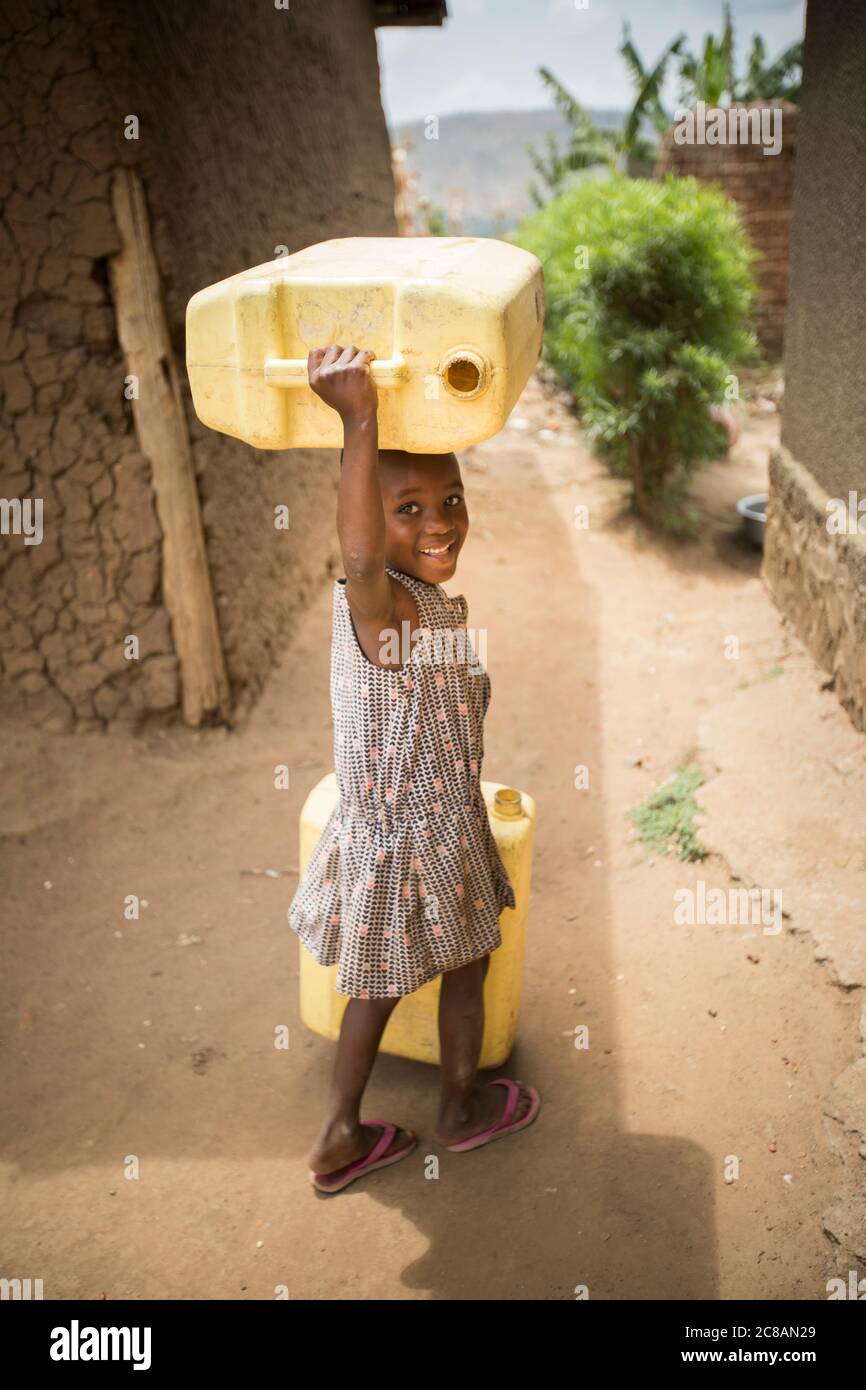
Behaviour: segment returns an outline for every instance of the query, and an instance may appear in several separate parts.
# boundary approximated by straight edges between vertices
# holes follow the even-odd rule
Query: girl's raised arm
[[[379,480],[378,449],[377,393],[368,362],[376,355],[371,351],[334,345],[309,351],[308,372],[311,389],[340,415],[345,436],[337,509],[337,526],[347,583],[347,596],[352,612],[365,620],[388,619],[393,607],[393,597],[385,565],[385,521]]]

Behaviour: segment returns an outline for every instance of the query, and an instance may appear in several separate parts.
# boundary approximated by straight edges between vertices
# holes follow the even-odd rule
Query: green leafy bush
[[[708,407],[725,399],[732,365],[757,359],[759,352],[748,320],[756,288],[751,270],[754,255],[732,204],[716,187],[671,175],[660,181],[616,177],[590,179],[559,197],[524,222],[511,238],[538,256],[544,265],[546,290],[545,358],[578,397],[582,417],[596,448],[617,475],[631,479],[636,509],[649,520],[677,530],[688,526],[682,503],[690,478],[700,463],[718,454],[723,436]]]

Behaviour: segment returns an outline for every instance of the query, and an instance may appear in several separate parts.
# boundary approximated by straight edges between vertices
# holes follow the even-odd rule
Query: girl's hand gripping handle
[[[377,410],[377,392],[369,364],[376,354],[369,350],[359,350],[353,346],[342,348],[336,344],[323,348],[313,348],[308,355],[308,374],[310,387],[317,396],[340,414],[345,430],[356,424],[375,418]]]

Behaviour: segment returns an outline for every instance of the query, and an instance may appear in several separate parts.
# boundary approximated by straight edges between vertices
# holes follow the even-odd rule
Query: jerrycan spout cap
[[[494,814],[501,818],[520,818],[523,814],[521,791],[511,788],[500,788],[494,794]]]

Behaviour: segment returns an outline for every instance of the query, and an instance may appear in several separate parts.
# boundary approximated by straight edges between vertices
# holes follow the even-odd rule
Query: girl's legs
[[[442,975],[439,1011],[439,1027],[441,1062],[441,1093],[435,1136],[445,1143],[454,1143],[477,1134],[490,1127],[503,1112],[508,1098],[506,1088],[477,1084],[477,1072],[483,1036],[484,1018],[483,988],[490,960],[489,955]],[[521,1118],[529,1109],[531,1098],[526,1090],[521,1090],[514,1118]]]
[[[372,1000],[351,998],[344,1012],[331,1084],[327,1114],[319,1135],[309,1155],[309,1167],[314,1172],[323,1174],[333,1172],[368,1154],[381,1137],[381,1129],[360,1124],[360,1104],[386,1024],[399,998]],[[406,1147],[409,1137],[406,1131],[398,1130],[386,1153]]]

